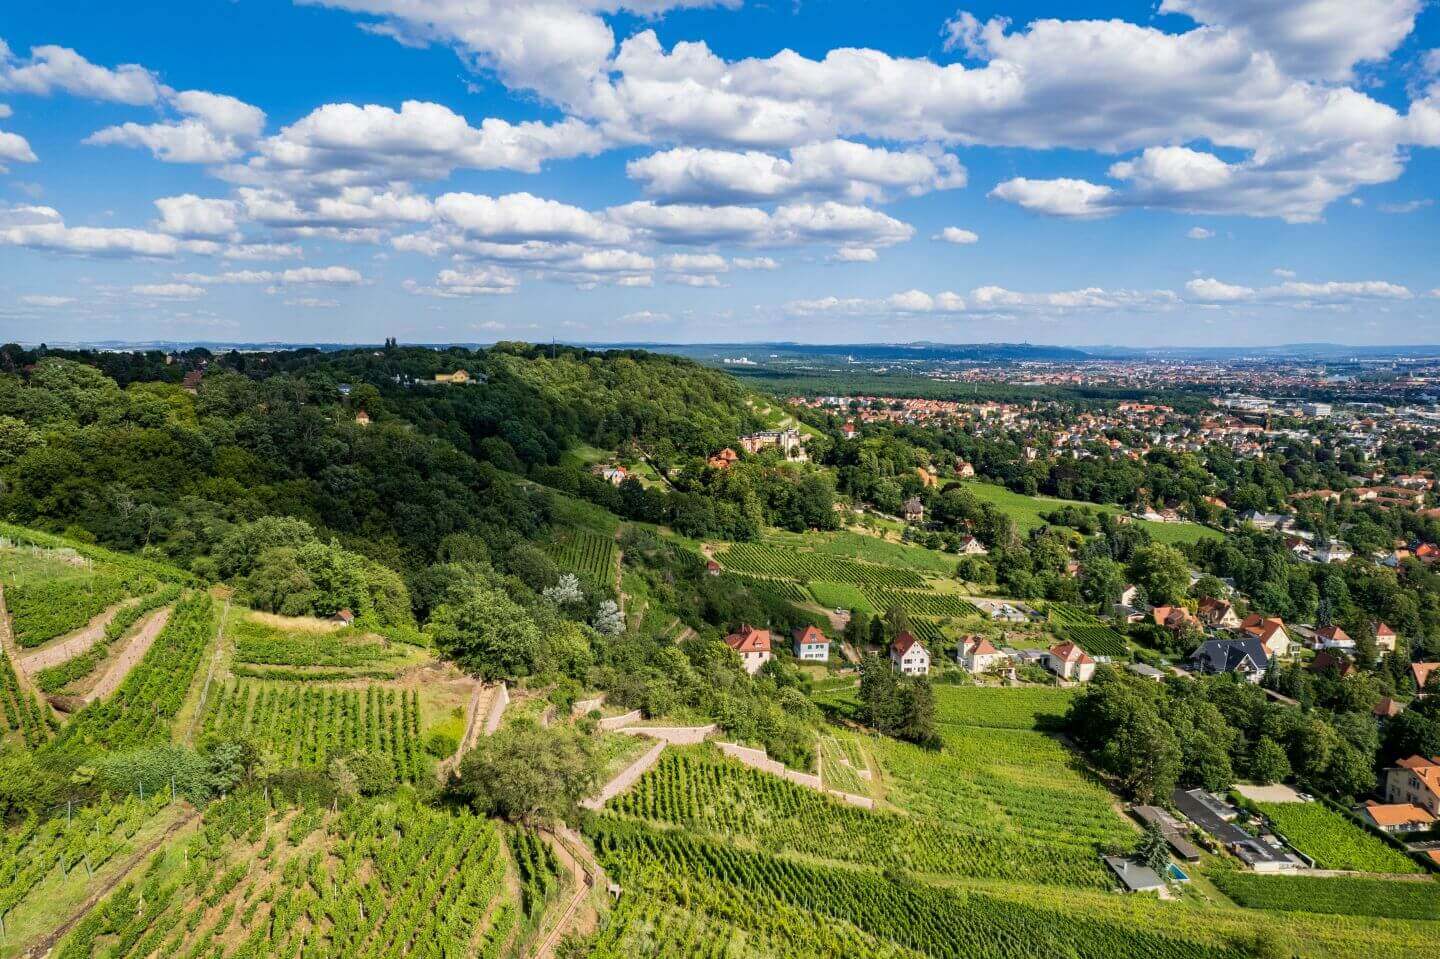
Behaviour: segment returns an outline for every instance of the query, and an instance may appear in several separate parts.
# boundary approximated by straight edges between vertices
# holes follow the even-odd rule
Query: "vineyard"
[[[16,641],[22,648],[34,647],[86,625],[90,620],[127,596],[127,585],[117,576],[82,573],[44,579],[7,587],[6,597]]]
[[[1389,846],[1342,815],[1319,802],[1261,803],[1257,804],[1283,838],[1301,852],[1315,860],[1318,868],[1377,873],[1420,873],[1420,867],[1405,854]]]
[[[1435,881],[1411,882],[1358,877],[1268,876],[1228,869],[1211,872],[1209,876],[1225,895],[1240,905],[1248,908],[1377,917],[1381,918],[1440,921],[1440,890]]]
[[[817,580],[809,582],[806,588],[819,604],[827,609],[838,609],[871,613],[875,611],[865,593],[857,587],[849,584]]]
[[[822,735],[820,742],[823,781],[826,788],[857,795],[868,794],[868,785],[857,771],[867,768],[863,758],[856,749],[846,748],[849,744],[832,735]]]
[[[89,675],[106,659],[113,645],[146,615],[161,607],[176,602],[182,590],[178,585],[168,585],[147,595],[136,602],[127,604],[118,609],[105,627],[103,637],[84,653],[64,663],[40,671],[36,676],[36,685],[45,693],[59,693],[72,683]]]
[[[1065,714],[1073,697],[1072,691],[1055,687],[1023,687],[1001,688],[978,686],[942,686],[935,687],[936,718],[938,722],[959,725],[1024,730],[1035,730],[1042,722],[1057,720]]]
[[[631,789],[611,800],[608,809],[623,816],[684,826],[689,830],[763,843],[766,849],[828,858],[858,865],[891,866],[916,872],[1107,888],[1111,882],[1091,848],[1050,846],[1039,840],[972,829],[968,817],[930,820],[867,811],[835,801],[818,792],[698,750],[669,750]]]
[[[727,956],[730,937],[788,935],[789,948],[777,953],[796,957],[921,955],[951,959],[1022,959],[1040,954],[1085,959],[1143,956],[1155,959],[1240,959],[1251,954],[1240,947],[1223,948],[1075,914],[1035,908],[973,891],[959,894],[913,882],[899,883],[874,869],[827,867],[696,838],[674,830],[656,830],[632,821],[597,815],[585,827],[607,872],[631,894],[724,917],[733,927],[712,929],[698,951],[668,954]],[[635,918],[622,913],[613,936],[623,943]],[[604,942],[591,958],[624,954]],[[1045,952],[1035,952],[1037,937],[1043,937]],[[655,910],[643,902],[634,908]]]
[[[1049,615],[1049,622],[1059,639],[1073,641],[1088,653],[1093,655],[1119,658],[1127,655],[1128,649],[1124,637],[1114,629],[1100,622],[1094,615],[1080,607],[1064,603],[1050,603],[1047,608]]]
[[[744,584],[749,590],[759,596],[764,596],[801,604],[812,602],[812,597],[806,588],[793,581],[767,578],[748,574],[732,573],[734,577]]]
[[[24,690],[7,655],[0,649],[0,741],[14,734],[27,746],[33,748],[39,746],[48,738],[49,726],[47,719],[48,708],[43,706]]]
[[[587,588],[609,594],[613,589],[618,557],[618,548],[613,538],[584,530],[570,530],[562,537],[548,544],[546,548],[561,569],[577,574]]]
[[[390,758],[399,779],[413,783],[425,775],[427,761],[420,744],[420,712],[419,693],[371,686],[363,689],[318,688],[312,685],[285,687],[238,682],[216,692],[204,718],[203,729],[208,733],[252,740],[274,763],[322,768],[332,759],[357,751]]]
[[[80,756],[102,749],[122,749],[170,741],[172,724],[194,682],[204,652],[214,636],[215,612],[210,596],[198,592],[180,601],[164,630],[110,699],[93,703],[74,715],[48,749]]]
[[[898,607],[911,616],[938,617],[958,617],[978,614],[979,610],[970,602],[959,596],[932,592],[897,589],[865,588],[865,593],[873,608],[881,612]]]
[[[271,956],[379,959],[408,956],[418,959],[498,958],[506,949],[519,914],[504,890],[505,849],[495,824],[465,812],[443,812],[404,798],[392,803],[357,803],[338,812],[273,813],[254,795],[215,802],[205,812],[204,828],[184,844],[158,853],[138,885],[127,882],[81,920],[59,946],[58,959],[137,959],[148,956],[262,959]]]
[[[941,621],[916,617],[909,620],[909,631],[924,644],[927,646],[933,657],[938,656],[940,652],[939,646],[947,641],[942,631]]]
[[[563,875],[560,863],[551,846],[540,838],[534,830],[518,829],[509,832],[509,845],[520,883],[520,913],[529,921],[535,921],[561,888]]]
[[[838,557],[755,543],[734,543],[717,554],[716,559],[729,570],[773,578],[791,579],[806,582],[817,580],[851,584],[861,587],[924,589],[924,579],[913,570],[862,563]]]
[[[416,658],[407,650],[395,647],[376,636],[352,629],[329,631],[279,629],[242,615],[232,622],[227,631],[235,643],[233,673],[238,676],[269,679],[296,680],[338,680],[350,678],[391,678]]]

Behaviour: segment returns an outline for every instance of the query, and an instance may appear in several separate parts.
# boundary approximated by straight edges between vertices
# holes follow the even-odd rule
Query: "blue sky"
[[[1151,3],[876,3],[857,0],[176,0],[126,3],[8,0],[0,27],[0,340],[439,341],[1025,341],[1082,344],[1440,343],[1440,148],[1440,12],[1422,1],[1159,0]]]

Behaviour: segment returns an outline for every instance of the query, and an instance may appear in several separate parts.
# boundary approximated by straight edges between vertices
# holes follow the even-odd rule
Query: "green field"
[[[872,608],[883,612],[893,608],[900,608],[911,616],[940,617],[957,617],[979,615],[979,610],[972,603],[955,594],[901,589],[871,588],[866,588],[865,593]]]
[[[1129,650],[1124,636],[1114,629],[1106,625],[1086,609],[1067,603],[1048,603],[1045,608],[1054,633],[1061,639],[1073,641],[1089,654],[1114,658],[1127,656]]]
[[[763,543],[872,563],[911,569],[926,575],[953,576],[958,560],[958,556],[913,545],[893,542],[876,537],[847,531],[794,533],[778,530],[765,532]]]
[[[818,603],[827,609],[839,609],[869,613],[873,614],[877,611],[864,592],[858,587],[848,584],[816,580],[808,583],[808,589]]]
[[[1440,888],[1435,881],[1410,882],[1358,877],[1268,876],[1222,868],[1209,874],[1216,886],[1239,905],[1259,909],[1366,916],[1383,918],[1440,921]]]
[[[1052,722],[1062,718],[1075,695],[1072,690],[1055,687],[1014,687],[958,686],[940,685],[935,688],[936,717],[939,722],[960,725],[1025,730],[1034,730],[1044,722]]]
[[[1002,486],[975,481],[965,482],[964,487],[979,499],[994,505],[1013,519],[1022,534],[1047,524],[1040,514],[1051,512],[1062,506],[1085,507],[1097,512],[1116,514],[1123,512],[1118,506],[1027,495],[1014,492]],[[1170,544],[1193,542],[1202,538],[1222,538],[1220,532],[1195,523],[1159,523],[1136,519],[1135,524],[1146,529],[1155,541]]]
[[[618,548],[612,535],[606,536],[585,530],[570,530],[560,535],[554,540],[546,544],[545,548],[563,571],[576,574],[587,589],[609,594],[613,591],[618,559]]]
[[[825,554],[758,543],[734,543],[717,552],[716,559],[726,568],[733,571],[775,578],[793,579],[802,582],[821,580],[851,584],[862,587],[905,588],[919,589],[925,586],[924,579],[913,570],[858,562]]]
[[[1377,873],[1420,873],[1422,868],[1410,857],[1388,845],[1343,815],[1318,802],[1294,803],[1260,803],[1256,804],[1284,838],[1302,852],[1314,859],[1318,868]]]

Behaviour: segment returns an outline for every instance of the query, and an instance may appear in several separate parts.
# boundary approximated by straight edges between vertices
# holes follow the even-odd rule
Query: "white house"
[[[1072,641],[1068,641],[1050,647],[1047,653],[1047,668],[1063,679],[1087,682],[1092,678],[1096,668],[1096,661]]]
[[[793,651],[796,658],[803,661],[824,662],[828,661],[829,656],[830,640],[812,624],[801,629],[797,629],[792,633]]]
[[[1351,559],[1354,555],[1352,550],[1345,544],[1338,540],[1332,539],[1312,552],[1312,557],[1315,562],[1324,564],[1343,563]]]
[[[988,639],[976,636],[967,636],[962,639],[956,650],[956,662],[969,673],[976,674],[986,672],[996,665],[1007,660],[1008,656],[993,646]]]
[[[930,655],[923,645],[908,631],[901,631],[896,637],[891,646],[890,655],[893,670],[908,676],[927,675],[930,667]]]
[[[760,630],[748,625],[742,625],[739,632],[726,636],[725,641],[741,658],[743,667],[748,674],[754,675],[772,658],[771,637],[769,630]]]
[[[976,537],[967,535],[960,539],[959,544],[958,553],[963,556],[983,556],[988,554],[988,550]]]

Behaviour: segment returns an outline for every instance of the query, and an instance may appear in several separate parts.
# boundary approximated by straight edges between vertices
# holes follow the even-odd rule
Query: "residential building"
[[[1245,637],[1260,640],[1268,657],[1284,657],[1289,653],[1292,642],[1281,619],[1273,617],[1264,617],[1257,613],[1249,615],[1241,624],[1240,630]]]
[[[739,455],[732,449],[728,447],[722,450],[708,459],[707,464],[710,468],[717,469],[726,469],[739,459]]]
[[[354,420],[356,424],[363,427],[371,424],[372,420],[368,413],[362,409],[356,413]]]
[[[1375,639],[1377,649],[1383,653],[1393,653],[1397,645],[1398,637],[1394,630],[1385,623],[1380,621],[1375,628]]]
[[[1318,652],[1307,668],[1310,672],[1318,674],[1332,671],[1340,678],[1344,678],[1355,672],[1354,662],[1340,651],[1327,649]]]
[[[962,537],[959,542],[957,552],[963,556],[983,556],[988,554],[987,548],[974,536],[967,535]]]
[[[1125,585],[1119,598],[1119,604],[1125,606],[1138,608],[1139,605],[1140,591],[1139,587],[1134,585]]]
[[[333,617],[331,617],[331,621],[346,626],[354,625],[355,615],[349,608],[344,608],[335,613]]]
[[[1210,640],[1202,644],[1191,656],[1189,661],[1201,672],[1209,674],[1232,672],[1253,683],[1259,682],[1268,666],[1270,657],[1260,640],[1252,638],[1229,640]]]
[[[903,516],[906,522],[917,523],[923,522],[925,511],[924,505],[918,497],[912,497],[903,503]]]
[[[792,635],[793,651],[796,658],[803,661],[826,662],[829,658],[830,641],[816,626],[811,625],[795,630]]]
[[[772,658],[771,637],[769,630],[760,630],[748,625],[742,625],[738,632],[725,637],[725,643],[741,657],[742,666],[748,674],[754,675]]]
[[[1315,630],[1315,645],[1321,649],[1331,649],[1353,651],[1357,644],[1341,627],[1334,625],[1328,625]]]
[[[1372,715],[1381,720],[1393,718],[1403,712],[1405,706],[1387,695],[1381,699],[1372,710]]]
[[[930,655],[923,645],[910,633],[902,630],[896,637],[891,646],[890,655],[893,670],[909,676],[927,675],[930,667]]]
[[[1343,563],[1353,558],[1353,551],[1345,544],[1338,540],[1332,539],[1314,550],[1312,555],[1315,562],[1325,564]]]
[[[1157,892],[1167,888],[1169,882],[1148,866],[1125,857],[1115,856],[1103,856],[1104,861],[1115,874],[1128,892]]]
[[[436,373],[434,381],[440,384],[468,384],[471,380],[471,375],[465,369],[457,369],[456,371],[448,373]]]
[[[1087,682],[1092,678],[1096,668],[1095,660],[1075,643],[1070,640],[1050,647],[1047,653],[1047,667],[1062,679],[1083,682]]]
[[[1388,804],[1412,804],[1422,808],[1433,816],[1440,817],[1440,757],[1427,759],[1418,755],[1398,761],[1397,765],[1386,770],[1384,797]]]
[[[1197,612],[1198,618],[1204,625],[1212,628],[1231,629],[1239,629],[1241,621],[1232,604],[1226,600],[1211,598],[1204,598],[1199,601]]]
[[[1199,628],[1199,623],[1193,614],[1186,608],[1182,606],[1156,606],[1151,611],[1151,616],[1155,625],[1163,627],[1177,633],[1189,628]]]
[[[1440,668],[1440,662],[1419,662],[1411,664],[1412,675],[1419,691],[1425,693],[1431,674]]]
[[[741,437],[739,441],[742,449],[753,454],[773,446],[778,448],[786,459],[799,460],[806,459],[802,437],[797,429],[765,431]]]
[[[956,651],[956,661],[968,672],[974,674],[985,673],[997,664],[1007,661],[1009,657],[998,649],[987,639],[977,636],[966,636],[960,641]]]
[[[1390,833],[1412,832],[1431,828],[1437,822],[1437,817],[1425,809],[1411,803],[1402,803],[1382,804],[1368,799],[1360,809],[1361,815],[1377,828]]]

